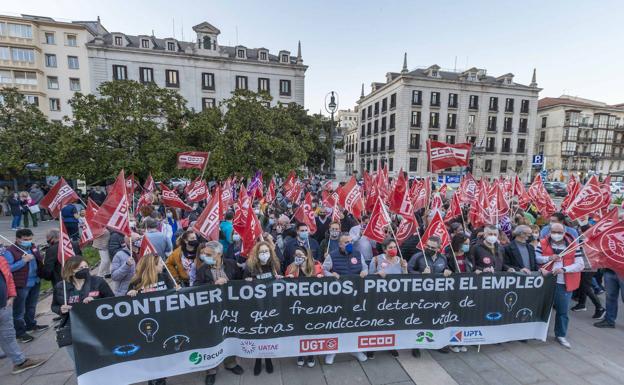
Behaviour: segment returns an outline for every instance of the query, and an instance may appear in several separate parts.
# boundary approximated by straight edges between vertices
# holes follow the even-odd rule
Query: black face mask
[[[427,257],[431,257],[435,255],[436,253],[435,251],[429,248],[425,248],[425,251],[424,252]]]
[[[199,245],[199,241],[198,240],[194,240],[192,241],[188,241],[187,243],[187,247],[194,248],[195,248]]]
[[[90,274],[89,268],[83,268],[74,273],[74,277],[77,279],[87,279]]]
[[[535,239],[533,235],[529,235],[526,241],[526,242],[530,243],[534,241],[535,241]]]

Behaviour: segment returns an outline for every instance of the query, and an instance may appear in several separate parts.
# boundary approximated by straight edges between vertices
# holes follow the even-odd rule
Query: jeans
[[[0,349],[10,358],[14,365],[19,365],[25,361],[25,356],[19,347],[17,343],[13,321],[12,310],[9,306],[0,309]]]
[[[33,328],[37,325],[35,318],[37,304],[39,295],[40,283],[37,283],[32,287],[17,288],[17,296],[14,301],[13,310],[13,318],[16,335],[16,337],[19,337],[26,333],[26,331]]]
[[[557,284],[556,286],[554,300],[554,307],[556,312],[555,321],[555,327],[554,329],[556,337],[565,337],[567,333],[569,318],[568,314],[572,291],[566,291],[566,287],[565,284]]]
[[[22,215],[20,214],[16,215],[14,215],[13,214],[11,227],[12,229],[19,228],[21,221]]]
[[[606,270],[603,277],[606,290],[606,309],[605,320],[613,324],[614,324],[617,317],[618,307],[618,293],[624,302],[624,279],[619,277],[612,270]]]
[[[33,227],[37,227],[38,225],[37,218],[35,214],[33,214],[29,211],[28,211],[24,213],[23,212],[24,227],[27,228],[29,227],[29,217],[32,218],[33,223]]]
[[[596,309],[601,309],[602,305],[599,298],[597,297],[592,288],[592,281],[594,273],[592,272],[581,272],[581,280],[579,289],[578,304],[585,305],[587,297],[589,297]]]

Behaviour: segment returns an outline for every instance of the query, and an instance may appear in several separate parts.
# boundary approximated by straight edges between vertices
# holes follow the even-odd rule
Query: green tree
[[[38,107],[27,102],[22,94],[15,88],[5,88],[0,91],[0,174],[12,178],[27,175],[29,171],[26,166],[30,164],[35,164],[41,166],[42,173],[51,149],[48,139],[48,133],[50,125],[45,117]]]

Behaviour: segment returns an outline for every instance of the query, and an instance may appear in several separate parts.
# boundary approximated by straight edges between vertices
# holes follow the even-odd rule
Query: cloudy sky
[[[313,113],[322,108],[325,95],[332,89],[340,95],[340,108],[352,108],[359,96],[362,82],[368,91],[372,81],[383,81],[386,72],[401,70],[403,53],[407,51],[409,68],[426,67],[435,63],[446,69],[476,67],[487,69],[488,74],[496,76],[509,72],[515,74],[515,82],[529,84],[533,67],[537,68],[537,81],[542,90],[540,97],[568,94],[603,101],[611,104],[624,103],[624,29],[624,1],[529,0],[519,1],[442,1],[345,0],[341,1],[205,0],[108,0],[104,1],[54,0],[3,1],[0,5],[0,14],[26,13],[75,20],[94,20],[98,15],[108,31],[118,31],[130,34],[149,34],[153,30],[157,37],[171,37],[175,23],[175,38],[192,40],[192,26],[206,20],[221,29],[220,44],[240,44],[250,47],[267,47],[274,53],[284,48],[296,54],[297,41],[301,39],[304,62],[307,66],[305,105]]]

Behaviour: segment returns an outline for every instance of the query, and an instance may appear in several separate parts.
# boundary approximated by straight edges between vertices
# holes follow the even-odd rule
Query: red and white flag
[[[268,203],[272,203],[276,198],[275,184],[275,180],[272,178],[269,184],[265,197],[265,201]]]
[[[236,232],[242,237],[243,232],[245,231],[245,227],[248,223],[248,219],[247,217],[250,209],[252,209],[252,200],[248,195],[245,186],[241,184],[239,192],[238,200],[236,209],[233,220],[233,227]],[[253,212],[253,210],[250,211]]]
[[[228,178],[225,182],[222,188],[221,193],[221,200],[222,210],[224,214],[233,203],[234,203],[234,199],[232,193],[232,182],[230,178]]]
[[[202,201],[208,199],[209,194],[208,189],[206,182],[198,177],[198,178],[189,184],[185,188],[185,192],[187,197],[187,201],[193,203]]]
[[[472,144],[468,143],[452,144],[430,140],[427,140],[427,154],[431,172],[434,172],[456,166],[468,166]]]
[[[99,230],[98,235],[103,229],[99,226],[93,222],[93,218],[97,212],[98,208],[97,204],[89,197],[87,204],[87,208],[85,210],[85,220],[80,224],[81,228],[80,245],[81,247],[89,242],[93,241],[94,237],[94,230],[91,225],[92,223]]]
[[[443,204],[442,199],[439,193],[438,194],[434,194],[432,200],[431,198],[430,209],[433,210],[438,210],[442,208]]]
[[[413,221],[403,219],[400,223],[395,234],[396,240],[399,246],[401,246],[405,240],[406,240],[418,231],[418,223]]]
[[[175,191],[169,189],[162,181],[160,185],[161,189],[161,201],[163,205],[167,207],[178,208],[182,209],[186,211],[192,211],[193,209],[185,203],[180,198]]]
[[[530,199],[524,186],[520,180],[520,179],[516,174],[513,187],[513,195],[518,197],[518,205],[521,209],[526,210],[530,202]]]
[[[92,221],[101,226],[108,228],[126,235],[130,236],[131,232],[129,224],[129,205],[125,188],[124,170],[121,170],[101,207],[97,211]]]
[[[413,201],[414,205],[414,211],[428,206],[430,198],[431,194],[431,182],[429,177],[414,182],[410,191],[410,196]]]
[[[54,218],[58,217],[61,209],[68,204],[79,199],[79,197],[73,189],[67,184],[62,176],[60,179],[44,197],[39,203],[40,208],[48,209]]]
[[[598,211],[604,207],[604,203],[608,201],[604,196],[605,192],[600,183],[596,175],[592,175],[588,181],[575,198],[566,209],[566,213],[572,220],[576,220],[578,218]],[[608,200],[610,200],[610,191],[608,191],[606,195],[608,195]]]
[[[440,196],[444,198],[446,198],[447,193],[448,189],[448,186],[445,182],[444,184],[442,184],[439,190]]]
[[[331,180],[329,180],[325,182],[322,187],[322,190],[327,191],[333,191],[333,181]]]
[[[136,261],[138,261],[145,256],[150,254],[154,255],[158,255],[157,251],[149,239],[146,233],[142,238],[140,245],[138,256],[136,256]]]
[[[294,187],[295,187],[295,183],[297,179],[297,176],[294,170],[290,170],[289,174],[284,182],[282,188],[283,186],[284,191],[288,192],[290,190]]]
[[[131,174],[126,180],[126,192],[128,196],[128,201],[132,204],[134,197],[134,193],[136,188],[139,187],[135,180],[134,174]]]
[[[424,246],[429,238],[435,235],[439,237],[441,241],[440,248],[439,250],[443,250],[450,242],[449,235],[446,227],[439,212],[436,211],[432,219],[424,233],[422,237],[422,242]]]
[[[459,198],[459,194],[456,190],[451,199],[448,210],[447,210],[444,218],[444,222],[447,223],[452,220],[461,215],[463,215],[461,209],[461,204]]]
[[[356,179],[352,176],[348,183],[340,188],[339,195],[339,204],[352,214],[355,218],[359,219],[361,217],[363,209],[362,200],[362,196],[360,187],[357,183]]]
[[[297,181],[294,182],[294,186],[290,189],[289,190],[285,190],[285,196],[289,201],[293,203],[297,203],[299,201],[301,193],[303,187],[302,183],[297,180]]]
[[[63,265],[67,260],[75,255],[75,254],[71,240],[68,235],[64,225],[64,221],[59,221],[60,225],[59,243],[58,244],[57,260]]]
[[[574,201],[580,191],[581,187],[583,186],[579,183],[574,175],[571,174],[566,187],[567,193],[566,197],[563,200],[561,204],[561,208],[564,213],[570,204]]]
[[[414,212],[414,206],[410,198],[407,181],[405,180],[403,171],[401,170],[389,198],[389,210],[402,216],[406,219],[411,221],[415,221]]]
[[[177,169],[198,169],[203,170],[205,167],[207,165],[210,153],[206,152],[191,151],[189,152],[184,152],[178,153],[177,158]]]
[[[593,268],[609,268],[618,274],[619,277],[624,276],[624,221],[618,221],[607,226],[601,225],[599,231],[595,231],[593,236],[585,241],[582,245],[585,253]]]
[[[193,226],[192,230],[201,235],[206,239],[216,241],[219,239],[219,228],[222,217],[221,202],[219,187],[217,187],[206,207]]]
[[[316,233],[317,229],[314,213],[312,209],[312,197],[309,191],[305,197],[303,204],[298,207],[294,214],[295,219],[297,219],[300,223],[304,223],[308,226],[310,234]]]
[[[242,243],[241,255],[247,256],[255,244],[257,239],[262,235],[262,229],[259,221],[250,205],[247,209],[247,214],[246,216],[247,222],[242,233],[238,233],[241,235]]]
[[[543,184],[542,179],[540,174],[537,174],[534,181],[528,189],[527,194],[531,200],[537,208],[541,216],[547,218],[551,216],[556,211],[556,207],[550,196],[546,190]]]
[[[144,184],[143,188],[145,192],[153,192],[155,189],[156,188],[154,180],[151,174],[152,173],[150,173]]]
[[[374,209],[370,217],[370,220],[363,233],[363,236],[365,236],[369,239],[373,240],[377,242],[383,242],[386,237],[384,229],[390,224],[390,219],[380,199],[378,199]]]
[[[468,172],[462,179],[459,189],[460,193],[460,202],[465,205],[470,204],[476,200],[478,192],[478,186],[472,175]]]

